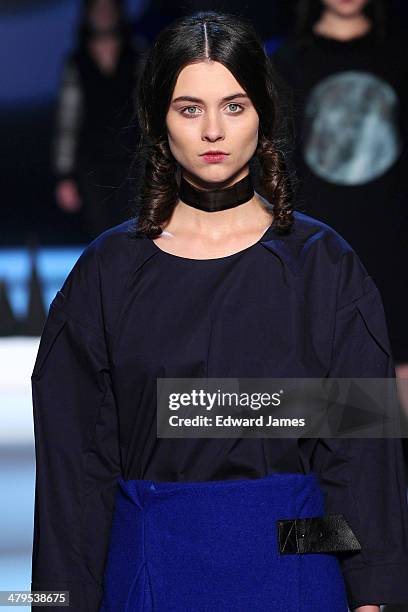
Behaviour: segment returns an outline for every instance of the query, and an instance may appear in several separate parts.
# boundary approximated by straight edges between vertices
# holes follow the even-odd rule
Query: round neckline
[[[374,37],[374,31],[373,27],[362,35],[358,35],[348,39],[342,39],[336,38],[319,33],[315,32],[312,28],[311,34],[313,39],[318,43],[320,43],[329,47],[346,49],[362,45],[368,41],[371,41]]]
[[[245,253],[246,252],[252,249],[265,239],[266,236],[270,233],[272,229],[273,221],[266,229],[257,241],[245,248],[228,255],[223,256],[219,257],[199,259],[195,258],[186,257],[167,252],[162,249],[150,238],[146,237],[150,242],[158,253],[160,253],[171,258],[189,262],[205,262],[224,261]]]

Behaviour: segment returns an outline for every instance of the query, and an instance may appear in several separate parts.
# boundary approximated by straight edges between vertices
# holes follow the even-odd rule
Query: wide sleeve
[[[70,609],[76,612],[97,612],[102,594],[102,581],[108,546],[116,483],[121,473],[116,404],[111,381],[108,355],[102,326],[97,276],[91,261],[94,256],[86,252],[79,260],[63,286],[52,302],[42,335],[31,379],[32,389],[36,466],[33,548],[32,555],[32,590],[65,590],[70,592]]]
[[[339,557],[347,591],[350,610],[362,605],[401,604],[408,603],[408,514],[402,444],[400,438],[376,439],[320,439],[314,451],[312,467],[319,475],[322,487],[326,494],[326,512],[331,513],[343,513],[360,542],[362,550],[358,552],[340,553]],[[354,253],[349,251],[343,258],[340,277],[330,376],[337,378],[386,378],[395,376],[382,302],[378,289]]]
[[[77,175],[77,157],[81,127],[83,122],[84,106],[83,95],[78,68],[73,58],[69,57],[65,62],[63,69],[56,107],[54,125],[54,133],[52,143],[52,165],[54,174],[58,180],[67,179],[75,179]]]

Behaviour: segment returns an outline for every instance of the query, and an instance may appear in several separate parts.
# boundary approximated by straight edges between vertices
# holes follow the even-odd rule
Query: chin
[[[345,0],[339,3],[335,8],[336,12],[343,17],[351,17],[357,14],[359,14],[362,8],[359,3],[353,2],[353,0]]]
[[[346,18],[350,18],[355,16],[359,14],[359,11],[358,11],[351,9],[349,10],[342,10],[338,11],[338,13],[341,17]]]
[[[233,170],[221,167],[222,164],[213,164],[213,167],[209,167],[205,172],[195,173],[191,173],[192,176],[197,182],[212,185],[213,183],[213,188],[217,188],[217,184],[222,184],[229,181],[235,177],[239,173],[241,169]]]

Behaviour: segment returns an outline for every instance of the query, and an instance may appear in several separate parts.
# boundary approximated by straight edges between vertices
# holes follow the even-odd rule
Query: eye
[[[232,113],[233,114],[237,114],[244,110],[242,109],[245,108],[241,105],[236,103],[230,103],[227,105]]]
[[[185,115],[189,115],[191,116],[199,114],[200,113],[194,112],[189,112],[191,111],[198,110],[198,107],[194,106],[188,106],[190,107],[185,107],[182,109],[181,110],[181,114]],[[185,112],[186,111],[188,112]]]

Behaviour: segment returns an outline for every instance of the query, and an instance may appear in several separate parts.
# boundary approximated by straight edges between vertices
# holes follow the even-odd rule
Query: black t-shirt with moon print
[[[390,37],[384,41],[371,32],[348,41],[341,41],[312,33],[302,41],[288,39],[272,57],[276,68],[293,92],[294,114],[296,128],[294,161],[298,176],[297,208],[329,224],[351,243],[379,287],[384,301],[394,356],[397,362],[408,361],[408,240],[408,177],[407,151],[408,67],[406,46],[401,37]]]

